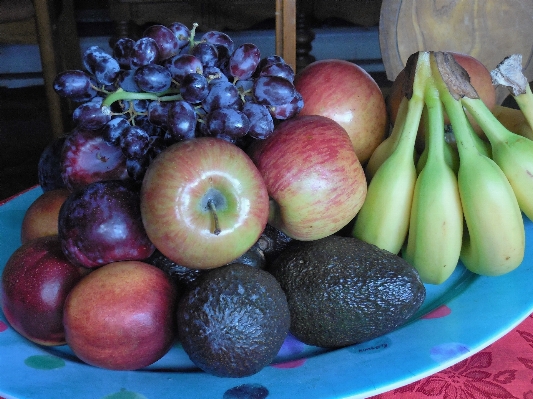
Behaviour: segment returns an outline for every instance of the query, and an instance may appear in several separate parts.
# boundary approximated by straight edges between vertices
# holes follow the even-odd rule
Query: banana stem
[[[444,150],[444,115],[442,107],[442,104],[438,90],[433,80],[428,80],[425,97],[425,102],[427,110],[427,116],[428,146],[428,157],[427,162],[431,162],[435,161],[445,163]]]
[[[407,115],[400,136],[398,143],[394,151],[412,157],[414,153],[414,148],[424,106],[424,101],[426,84],[431,75],[430,64],[430,52],[419,52],[417,62],[413,69],[414,77],[412,89],[408,103]]]
[[[471,85],[468,79],[466,71],[460,67],[454,59],[446,53],[434,53],[431,63],[432,72],[443,104],[452,126],[456,140],[460,158],[462,158],[480,153],[484,155],[490,155],[490,150],[484,144],[474,131],[468,119],[461,103],[460,99],[466,97],[479,98],[475,90]]]
[[[472,115],[487,137],[491,143],[500,142],[505,141],[509,136],[514,134],[505,127],[494,115],[481,99],[475,99],[466,97],[462,97],[461,102],[468,112]]]
[[[513,97],[523,114],[531,129],[533,129],[533,94],[529,83],[526,87],[525,93]]]
[[[533,94],[528,81],[522,70],[522,54],[514,54],[507,57],[497,65],[495,69],[490,72],[493,84],[507,87],[509,91],[515,100],[531,128],[533,129]]]

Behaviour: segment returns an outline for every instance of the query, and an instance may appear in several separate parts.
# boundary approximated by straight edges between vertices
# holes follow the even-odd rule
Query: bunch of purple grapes
[[[276,122],[296,116],[303,106],[302,98],[293,85],[295,72],[280,56],[274,55],[262,58],[257,46],[248,42],[237,47],[227,34],[217,31],[207,31],[196,41],[196,24],[190,29],[182,23],[176,22],[167,26],[153,25],[147,28],[140,39],[120,38],[113,47],[111,54],[96,46],[89,47],[83,54],[84,70],[68,70],[58,74],[54,82],[54,88],[59,95],[69,98],[78,104],[73,113],[73,120],[77,129],[97,131],[107,143],[120,147],[126,159],[128,173],[135,181],[141,181],[148,165],[163,149],[176,142],[202,136],[214,136],[245,147],[250,141],[265,139],[272,133]]]

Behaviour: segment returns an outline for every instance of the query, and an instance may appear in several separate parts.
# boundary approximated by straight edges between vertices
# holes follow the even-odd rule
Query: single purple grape
[[[135,158],[127,158],[126,163],[126,167],[129,175],[134,182],[141,183],[144,176],[149,165],[149,161],[146,157],[141,159]]]
[[[123,132],[122,136],[120,140],[120,145],[123,152],[126,158],[142,159],[147,153],[150,148],[151,142],[150,137],[146,131],[137,125],[133,125],[126,128]]]
[[[141,66],[150,64],[158,62],[159,58],[159,53],[158,46],[155,40],[149,37],[143,37],[136,41],[132,49],[130,60],[130,65],[131,69],[135,69]]]
[[[170,88],[172,81],[172,77],[170,71],[166,68],[158,64],[149,64],[139,67],[134,74],[134,78],[135,82],[140,89],[146,92],[153,93],[159,93],[167,90]]]
[[[190,30],[187,26],[182,23],[178,22],[174,22],[170,24],[169,23],[168,27],[173,33],[176,38],[177,39],[179,48],[181,49],[189,45],[190,35],[191,34]]]
[[[242,112],[248,117],[250,124],[248,134],[255,139],[265,139],[273,133],[274,129],[274,123],[272,115],[266,106],[250,102],[246,102],[242,108]]]
[[[262,68],[259,76],[277,76],[282,77],[288,80],[292,83],[294,81],[295,73],[292,67],[285,63],[272,63]]]
[[[295,116],[300,112],[304,105],[304,101],[303,98],[299,92],[296,92],[294,98],[289,102],[285,104],[280,104],[276,105],[268,106],[268,108],[273,118],[279,120],[283,120],[291,118]]]
[[[134,117],[134,124],[139,127],[146,131],[151,138],[157,136],[163,136],[166,129],[151,122],[148,113],[150,109],[150,104],[158,101],[151,101],[148,106],[148,111],[142,115],[138,115]]]
[[[102,135],[105,141],[111,144],[120,145],[120,140],[123,134],[123,131],[130,126],[130,124],[127,119],[123,116],[114,117],[103,126],[102,131]]]
[[[254,81],[253,94],[256,102],[265,105],[280,105],[290,103],[295,96],[296,90],[293,84],[288,80],[278,76],[263,76],[258,78]]]
[[[250,122],[247,116],[243,113],[232,108],[217,108],[208,115],[206,123],[209,135],[227,140],[227,141],[234,142],[238,139],[246,135],[250,126]]]
[[[234,83],[239,92],[241,97],[245,102],[249,101],[253,101],[253,88],[254,80],[252,79],[248,79],[244,80],[236,80],[238,81]]]
[[[125,37],[117,40],[113,47],[113,56],[119,64],[121,68],[125,69],[129,69],[131,66],[131,56],[132,52],[135,42],[134,40],[130,38]]]
[[[145,113],[148,111],[148,107],[150,103],[150,100],[142,99],[133,99],[135,100],[130,100],[133,110],[138,113]]]
[[[245,43],[236,48],[235,50],[231,55],[229,61],[229,69],[232,76],[238,79],[247,79],[251,78],[259,63],[261,58],[259,49],[256,45],[249,43]]]
[[[97,92],[90,75],[83,71],[79,70],[67,70],[59,73],[55,78],[53,82],[53,88],[58,95],[68,98],[76,102],[84,102],[88,101],[96,96]]]
[[[173,79],[180,83],[187,74],[191,73],[196,73],[203,74],[203,66],[200,60],[193,55],[189,54],[181,54],[176,56],[175,56],[165,62],[164,65],[170,72]]]
[[[103,85],[112,85],[121,69],[118,61],[105,51],[98,46],[91,46],[84,51],[82,58],[83,65],[90,74],[94,75],[97,82]]]
[[[102,103],[103,99],[100,97],[95,97],[95,98],[85,103],[81,104],[73,111],[72,118],[75,125],[79,128],[83,129],[96,130],[101,128],[112,119],[109,112],[104,113],[102,109]]]
[[[215,45],[205,42],[198,42],[192,49],[191,54],[198,58],[204,67],[211,66],[216,66],[218,62],[218,51]]]
[[[151,101],[148,106],[147,112],[148,120],[151,124],[155,125],[160,127],[167,128],[167,124],[168,114],[170,108],[173,102]]]
[[[255,78],[259,77],[261,70],[269,65],[276,63],[285,63],[285,61],[281,56],[277,55],[272,55],[261,59],[254,73]]]
[[[159,61],[167,59],[173,56],[178,54],[180,49],[180,44],[175,35],[173,31],[167,27],[163,25],[156,24],[148,27],[143,34],[144,37],[149,37],[155,40],[158,47]]]
[[[188,102],[192,104],[196,104],[201,102],[208,95],[209,91],[209,86],[207,78],[203,75],[198,73],[188,73],[183,79],[180,86],[180,93],[183,99]]]
[[[209,92],[205,99],[202,101],[202,105],[208,114],[209,113],[218,108],[228,107],[233,108],[238,108],[243,104],[237,88],[230,82],[219,81],[210,84]]]
[[[214,83],[218,81],[222,81],[229,82],[228,78],[220,68],[216,67],[206,67],[205,69],[204,67],[203,75],[205,76],[209,83]]]
[[[117,77],[116,84],[125,91],[132,92],[142,92],[135,81],[134,77],[136,69],[127,69],[121,71]]]
[[[185,101],[181,100],[173,103],[169,110],[167,123],[168,127],[168,138],[173,142],[194,138],[196,129],[197,119],[196,111],[192,105]]]
[[[208,31],[202,35],[201,40],[216,46],[218,51],[219,56],[219,60],[225,59],[229,57],[234,51],[234,43],[230,36],[222,32],[216,31]]]

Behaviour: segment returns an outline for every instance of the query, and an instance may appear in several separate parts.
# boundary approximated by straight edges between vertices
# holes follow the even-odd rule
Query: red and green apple
[[[239,147],[222,139],[210,137],[200,137],[176,143],[164,150],[150,165],[143,180],[141,191],[141,215],[148,236],[157,249],[167,257],[180,265],[196,269],[207,269],[224,265],[245,253],[257,240],[266,226],[269,210],[269,202],[267,190],[261,175],[248,155]]]

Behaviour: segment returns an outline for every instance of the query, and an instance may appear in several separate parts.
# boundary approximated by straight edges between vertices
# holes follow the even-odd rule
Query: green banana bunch
[[[424,283],[440,284],[449,278],[455,269],[459,260],[462,245],[463,225],[463,215],[457,179],[455,173],[446,161],[444,131],[444,115],[438,91],[434,83],[428,81],[425,98],[426,109],[425,116],[426,131],[428,135],[426,142],[427,157],[416,181],[411,209],[407,244],[402,253],[402,257],[415,267]]]
[[[431,58],[431,68],[443,103],[452,125],[458,146],[460,161],[458,176],[458,185],[466,226],[460,258],[466,268],[477,274],[494,276],[504,274],[518,267],[523,260],[525,248],[525,234],[523,220],[516,196],[502,169],[490,158],[479,151],[476,145],[463,107],[461,98],[477,98],[477,94],[469,82],[468,76],[449,53],[435,52]]]
[[[420,52],[412,55],[407,62],[406,70],[409,75],[413,77],[412,92],[405,94],[409,99],[405,118],[398,141],[392,152],[379,167],[370,182],[365,201],[356,218],[352,233],[356,237],[393,253],[399,253],[407,234],[409,223],[410,211],[416,178],[416,171],[414,161],[414,146],[424,104],[424,96],[426,81],[430,75],[429,52]]]

